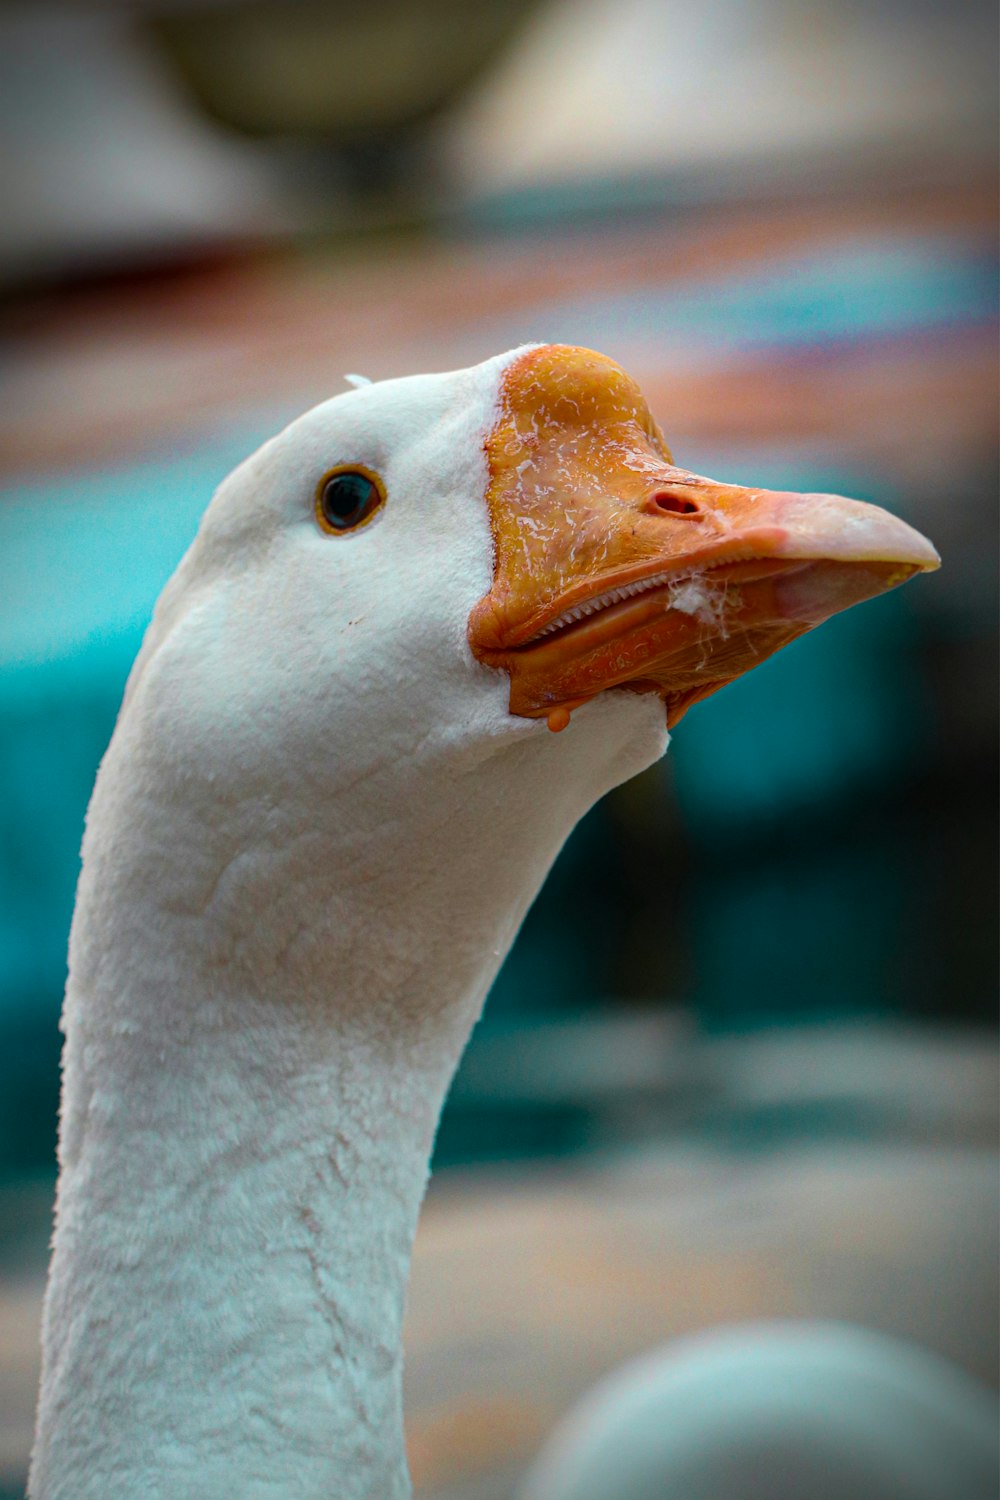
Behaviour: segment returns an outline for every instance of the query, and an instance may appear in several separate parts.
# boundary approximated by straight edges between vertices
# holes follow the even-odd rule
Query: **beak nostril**
[[[696,502],[668,491],[658,491],[651,496],[647,502],[646,509],[651,512],[659,512],[676,515],[700,517],[700,509]]]

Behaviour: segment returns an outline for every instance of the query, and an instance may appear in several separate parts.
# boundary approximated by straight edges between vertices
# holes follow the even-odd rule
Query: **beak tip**
[[[822,545],[821,555],[832,561],[886,563],[912,567],[914,571],[929,572],[941,567],[941,558],[933,544],[905,521],[878,506],[832,494],[789,495],[781,509],[780,519],[788,538],[781,552],[786,556],[816,554],[817,546]]]

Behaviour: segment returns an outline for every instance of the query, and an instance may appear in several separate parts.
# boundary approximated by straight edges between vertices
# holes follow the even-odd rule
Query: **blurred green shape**
[[[902,776],[926,746],[926,689],[921,680],[915,622],[905,596],[892,594],[838,616],[694,708],[676,729],[671,747],[672,767],[686,819],[706,836],[731,836],[733,829],[787,816],[818,801],[845,797],[867,781]]]

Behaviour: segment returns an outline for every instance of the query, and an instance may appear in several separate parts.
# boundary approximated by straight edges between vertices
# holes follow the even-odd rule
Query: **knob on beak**
[[[552,728],[564,727],[570,710],[610,686],[660,694],[673,724],[692,703],[738,676],[829,616],[940,565],[934,546],[904,522],[875,506],[834,495],[775,492],[723,483],[677,468],[636,384],[613,362],[589,350],[549,345],[530,350],[507,367],[498,414],[486,445],[489,466],[488,501],[496,549],[494,584],[469,615],[469,640],[476,657],[509,673],[511,713],[548,717]]]

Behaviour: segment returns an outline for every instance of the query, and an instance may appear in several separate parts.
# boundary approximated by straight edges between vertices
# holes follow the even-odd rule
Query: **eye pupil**
[[[381,496],[375,483],[364,473],[352,471],[343,471],[331,477],[324,486],[320,498],[323,518],[331,529],[342,531],[353,528],[368,518],[380,502]]]

